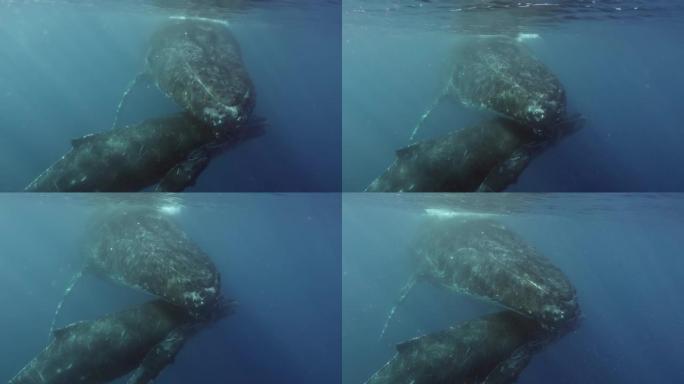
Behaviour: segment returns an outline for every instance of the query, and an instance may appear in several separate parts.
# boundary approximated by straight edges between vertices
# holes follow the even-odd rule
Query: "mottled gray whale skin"
[[[70,151],[40,175],[26,187],[26,191],[47,192],[137,191],[157,184],[158,190],[171,191],[180,191],[193,184],[201,172],[209,163],[209,152],[203,148],[216,141],[217,137],[214,131],[196,120],[185,115],[179,115],[173,117],[147,120],[139,124],[117,128],[106,132],[89,135],[72,141],[72,147]]]
[[[487,383],[513,383],[534,354],[546,345],[576,328],[580,315],[580,311],[575,290],[562,272],[517,235],[496,221],[484,219],[440,218],[431,219],[424,224],[412,247],[411,252],[417,271],[404,288],[398,301],[391,311],[382,333],[384,334],[397,308],[406,298],[417,282],[426,281],[448,290],[484,299],[505,307],[504,311],[467,322],[447,330],[420,337],[398,345],[396,356],[370,378],[368,384],[400,383],[414,384]]]
[[[463,323],[445,330],[412,339],[397,345],[395,356],[369,379],[365,384],[443,384],[466,383],[512,383],[526,366],[540,343],[544,342],[545,334],[534,320],[519,315],[511,311],[503,311]]]
[[[366,188],[370,192],[437,192],[500,191],[514,183],[530,161],[532,153],[531,138],[525,128],[510,120],[502,118],[495,118],[454,132],[442,137],[417,143],[397,151],[397,157],[392,165]]]
[[[187,335],[184,329],[192,325],[193,319],[182,309],[160,300],[156,300],[130,309],[94,320],[77,322],[55,331],[54,338],[45,349],[18,373],[8,384],[95,384],[106,383],[137,369],[129,384],[142,384],[150,382],[166,366],[171,363],[185,340]]]
[[[558,79],[542,62],[535,58],[527,47],[513,38],[504,36],[480,37],[466,43],[457,50],[455,63],[451,81],[452,92],[467,106],[486,109],[499,113],[512,119],[527,127],[535,135],[543,137],[556,137],[553,129],[557,123],[565,119],[566,111],[566,97],[564,88]]]
[[[466,220],[450,218],[427,223],[413,248],[412,253],[418,264],[417,278],[427,281],[450,290],[493,301],[507,308],[536,321],[545,329],[559,331],[573,325],[580,313],[575,289],[562,272],[547,259],[517,235],[498,222],[486,219]]]
[[[116,207],[101,214],[99,220],[95,220],[85,250],[86,259],[83,271],[107,278],[122,285],[143,290],[184,309],[193,317],[200,319],[213,315],[216,307],[221,302],[220,283],[220,274],[207,254],[182,231],[168,215],[157,210],[145,207]]]
[[[185,20],[170,21],[153,35],[146,58],[146,72],[163,92],[185,110],[212,128],[219,128],[228,131],[246,122],[255,105],[255,93],[253,85],[242,59],[240,47],[227,26],[218,22],[190,18]]]

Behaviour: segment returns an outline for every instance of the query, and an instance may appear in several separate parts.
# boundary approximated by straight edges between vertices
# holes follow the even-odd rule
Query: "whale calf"
[[[202,124],[184,115],[148,120],[138,124],[114,129],[106,132],[89,135],[73,141],[71,150],[28,185],[26,191],[52,192],[127,191],[137,191],[156,184],[166,187],[160,188],[176,191],[191,185],[208,163],[209,155],[199,149],[215,140],[213,132]]]
[[[381,175],[370,184],[366,191],[373,192],[429,192],[500,191],[514,183],[530,161],[533,151],[530,136],[522,126],[511,120],[503,118],[496,118],[479,123],[451,133],[445,136],[416,143],[397,151],[396,158],[392,165]]]
[[[141,384],[150,383],[166,366],[172,362],[187,338],[203,326],[181,308],[158,299],[132,308],[97,319],[77,322],[55,331],[54,337],[47,347],[22,369],[15,377],[10,380],[8,384],[99,384],[109,382],[134,371],[127,384]],[[214,322],[229,313],[227,307],[225,311],[215,313]]]
[[[422,336],[397,344],[395,356],[369,379],[365,384],[442,384],[465,383],[512,383],[528,363],[533,354],[546,337],[536,322],[511,311],[504,311],[462,323],[445,330]]]
[[[471,219],[463,220],[455,218],[426,223],[412,248],[412,254],[417,266],[417,278],[447,289],[495,302],[502,306],[535,320],[547,329],[558,329],[574,321],[580,315],[575,289],[564,274],[544,256],[503,224],[491,219]]]
[[[150,187],[160,191],[177,192],[193,185],[210,160],[218,145],[224,148],[250,137],[240,135],[238,131],[231,132],[232,137],[226,137],[185,113],[170,117],[150,119],[138,124],[116,128],[105,132],[88,135],[72,141],[72,148],[60,159],[44,171],[24,189],[28,192],[115,192],[138,191]],[[255,129],[248,134],[257,134]]]

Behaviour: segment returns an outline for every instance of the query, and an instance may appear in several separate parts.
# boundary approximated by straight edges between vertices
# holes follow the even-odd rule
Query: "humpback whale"
[[[498,36],[477,39],[466,44],[458,52],[451,82],[454,93],[464,105],[488,109],[508,117],[530,128],[532,132],[543,137],[553,136],[553,132],[546,131],[564,118],[566,113],[566,97],[564,88],[558,79],[543,63],[536,59],[525,45],[510,37]]]
[[[474,320],[448,330],[420,337],[397,346],[397,355],[372,377],[367,383],[444,383],[465,382],[512,383],[525,366],[533,354],[550,342],[577,327],[580,311],[575,289],[563,273],[546,258],[503,225],[490,219],[475,219],[444,218],[426,223],[412,246],[411,253],[416,270],[403,289],[397,302],[391,310],[380,336],[383,337],[398,307],[405,301],[413,287],[419,282],[424,281],[451,291],[472,296],[495,303],[506,310],[490,316]]]
[[[565,120],[567,105],[565,90],[558,78],[540,61],[531,52],[527,46],[514,38],[506,36],[487,36],[474,38],[458,46],[454,55],[455,59],[452,73],[443,90],[426,113],[422,115],[411,136],[411,140],[436,106],[448,97],[454,96],[466,107],[488,110],[509,118],[524,126],[541,139],[553,138],[558,136],[557,128],[559,123]]]
[[[152,80],[160,90],[186,111],[211,128],[223,131],[230,131],[245,124],[255,105],[255,94],[252,82],[242,60],[241,49],[226,24],[215,22],[210,19],[188,17],[174,19],[168,22],[152,36],[145,61],[145,68],[127,88],[117,109],[114,125],[115,128],[122,108],[135,85],[143,80]]]
[[[8,384],[71,384],[75,383],[98,384],[109,382],[133,371],[127,382],[129,384],[141,384],[150,383],[167,365],[172,363],[175,357],[187,338],[204,325],[191,317],[181,308],[160,300],[156,300],[129,309],[94,320],[80,321],[54,331],[54,337],[45,349],[22,369]],[[230,309],[226,307],[221,311],[215,312],[211,321],[215,321],[229,314]]]
[[[545,336],[535,321],[510,311],[503,311],[463,323],[445,330],[412,339],[396,345],[396,355],[369,379],[365,384],[441,384],[464,383],[491,383],[512,382],[526,366],[532,354],[543,340]]]
[[[166,366],[172,363],[187,339],[203,328],[231,314],[234,309],[233,302],[224,299],[220,292],[220,275],[208,256],[178,227],[167,217],[172,210],[167,206],[153,208],[146,202],[142,203],[109,206],[100,210],[93,221],[85,248],[85,259],[83,269],[74,276],[57,308],[50,332],[51,337],[48,346],[19,372],[9,384],[96,384],[107,383],[133,371],[128,379],[127,384],[146,384],[152,382]],[[55,320],[67,296],[84,272],[98,275],[128,287],[142,290],[159,297],[154,300],[123,311],[92,320],[82,321],[54,330]]]
[[[544,327],[555,329],[575,319],[579,312],[575,289],[562,272],[545,257],[508,228],[492,219],[447,219],[427,223],[413,246],[412,253],[417,265],[416,277],[449,290],[493,301],[524,316],[534,319]]]
[[[52,330],[67,297],[84,274],[94,275],[124,286],[152,294],[169,303],[180,307],[191,317],[199,320],[210,317],[225,304],[220,289],[220,274],[211,260],[170,218],[168,214],[160,210],[146,206],[135,205],[123,206],[117,205],[100,211],[93,221],[84,246],[84,261],[80,271],[75,274],[65,290],[62,300],[58,303],[51,328]]]
[[[529,162],[534,149],[531,145],[531,137],[520,124],[506,118],[495,118],[451,133],[443,137],[419,142],[398,150],[393,164],[367,187],[368,192],[388,192],[392,191],[409,192],[454,191],[500,191],[516,181]]]
[[[208,164],[216,142],[221,141],[225,147],[246,138],[233,131],[233,139],[219,138],[214,130],[186,114],[176,116],[147,120],[139,124],[116,128],[110,131],[88,135],[72,141],[72,147],[64,156],[43,172],[24,189],[28,191],[49,192],[138,191],[154,185],[156,190],[173,192],[180,191],[194,184],[196,179]]]
[[[165,213],[145,207],[117,208],[100,213],[100,218],[92,224],[92,233],[85,247],[85,272],[101,276],[123,285],[148,292],[160,298],[185,309],[192,317],[201,318],[212,314],[220,298],[220,275],[210,258]]]
[[[244,139],[256,137],[262,133],[263,121],[247,121],[255,105],[253,85],[243,64],[239,46],[225,25],[206,18],[177,18],[168,23],[152,37],[146,60],[145,70],[127,88],[118,107],[112,131],[92,134],[73,140],[71,150],[26,187],[26,191],[111,191],[136,191],[152,186],[159,191],[177,192],[191,186],[206,167],[214,150],[227,147]],[[135,125],[118,127],[119,115],[134,86],[144,79],[151,79],[169,97],[178,103],[185,111],[185,115],[147,120]]]
[[[436,192],[501,191],[515,182],[534,156],[559,139],[581,128],[581,115],[567,116],[565,89],[555,75],[518,40],[503,36],[477,38],[461,45],[456,52],[453,70],[445,87],[426,112],[421,116],[410,137],[411,142],[433,111],[445,98],[453,96],[467,107],[485,109],[500,116],[472,126],[456,130],[445,136],[412,144],[397,151],[394,163],[367,187],[367,191],[403,192],[410,191]]]

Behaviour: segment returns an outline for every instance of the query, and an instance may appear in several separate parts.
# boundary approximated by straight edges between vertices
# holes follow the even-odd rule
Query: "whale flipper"
[[[398,307],[405,301],[415,285],[417,281],[417,276],[413,275],[402,288],[400,295],[396,303],[391,309],[381,332],[380,337],[382,339],[388,328],[395,314]]]
[[[498,364],[498,366],[492,371],[489,374],[484,381],[483,384],[503,384],[515,382],[520,374],[528,365],[532,358],[535,351],[533,347],[529,345],[525,345],[512,353],[510,357]]]
[[[145,71],[138,74],[128,85],[124,91],[121,98],[116,110],[115,115],[114,121],[112,125],[112,129],[116,128],[120,119],[121,112],[123,108],[127,102],[133,90],[139,85],[148,83],[152,81],[152,77]]]
[[[529,151],[523,148],[521,148],[513,153],[510,157],[502,162],[490,172],[480,186],[478,187],[477,192],[498,192],[503,190],[516,182],[519,176],[524,170],[530,162],[532,157]]]
[[[154,347],[145,357],[141,364],[128,379],[127,384],[144,384],[151,383],[159,374],[164,368],[173,362],[177,354],[183,346],[187,337],[183,327],[169,333],[166,338]]]
[[[49,339],[56,335],[58,331],[64,331],[68,326],[55,331],[55,325],[59,314],[64,303],[66,299],[72,291],[75,286],[82,277],[83,275],[82,270],[74,275],[71,279],[65,290],[61,299],[57,306],[50,329],[49,335]]]
[[[442,90],[426,110],[421,116],[418,121],[411,133],[409,140],[413,141],[419,130],[424,124],[427,119],[432,113],[436,107],[440,105],[446,98],[450,96],[453,90],[453,86],[452,79],[448,80],[445,86]]]
[[[187,160],[178,164],[170,170],[160,181],[154,191],[161,192],[179,192],[190,186],[194,185],[197,178],[209,163],[210,157],[206,150],[200,149],[192,153]]]

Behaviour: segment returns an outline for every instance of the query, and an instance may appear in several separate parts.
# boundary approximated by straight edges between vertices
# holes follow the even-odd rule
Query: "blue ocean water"
[[[0,191],[19,191],[69,150],[71,139],[108,130],[114,121],[115,111],[125,88],[142,69],[148,39],[170,16],[197,15],[227,20],[242,49],[243,59],[256,88],[256,108],[253,115],[268,120],[264,136],[244,142],[215,158],[199,179],[192,191],[334,191],[340,189],[341,169],[340,139],[341,111],[340,79],[341,67],[341,18],[339,1],[290,0],[166,1],[13,1],[1,0],[0,5],[0,180]],[[178,108],[153,87],[140,86],[135,90],[122,115],[122,125],[177,112]]]
[[[443,88],[449,77],[455,45],[476,35],[506,35],[527,37],[524,43],[560,79],[566,90],[569,111],[582,114],[586,121],[582,130],[563,139],[534,159],[510,191],[542,192],[591,191],[684,191],[684,170],[673,165],[683,161],[681,148],[684,136],[680,128],[684,114],[679,101],[684,85],[684,75],[680,69],[684,60],[684,14],[681,1],[672,0],[638,1],[634,0],[517,2],[484,0],[430,1],[387,0],[347,0],[343,4],[343,190],[362,191],[392,163],[395,151],[410,144],[409,137],[418,120]],[[418,140],[434,138],[472,124],[491,114],[463,107],[453,99],[440,104],[417,136]]]
[[[464,215],[485,216],[505,224],[559,267],[576,288],[583,316],[578,328],[536,354],[519,379],[519,383],[684,383],[684,369],[678,358],[684,351],[684,301],[680,298],[684,288],[684,260],[681,256],[684,233],[684,200],[681,195],[644,195],[580,194],[539,195],[517,194],[483,195],[376,195],[346,194],[343,198],[342,313],[343,354],[343,384],[362,383],[393,356],[395,343],[442,329],[500,309],[495,305],[441,290],[427,284],[419,284],[398,311],[384,338],[378,338],[384,322],[401,289],[411,274],[408,246],[424,222],[436,219],[427,215],[426,209],[448,210]]]
[[[196,194],[164,197],[164,206],[181,207],[173,218],[212,259],[221,273],[223,294],[239,303],[235,314],[202,331],[188,341],[172,365],[166,368],[155,383],[336,383],[340,376],[340,196],[327,194],[273,195],[226,195]],[[93,212],[106,204],[127,199],[137,203],[148,197],[123,195],[94,197],[5,194],[0,201],[0,302],[2,306],[0,325],[1,344],[0,380],[6,382],[45,347],[53,315],[67,283],[79,266],[86,226]],[[57,323],[60,327],[74,321],[96,318],[150,299],[147,295],[91,277],[87,277],[78,283],[66,301]],[[156,204],[162,199],[155,196],[148,199]]]

